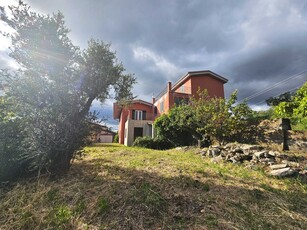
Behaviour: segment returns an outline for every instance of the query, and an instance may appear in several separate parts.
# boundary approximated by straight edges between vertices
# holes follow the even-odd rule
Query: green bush
[[[137,137],[134,142],[132,146],[147,148],[149,148],[153,149],[154,147],[154,142],[152,138],[148,136],[143,136],[145,137]]]
[[[156,137],[153,139],[154,145],[154,149],[164,150],[165,149],[169,149],[174,147],[173,143],[171,143],[168,139],[160,137]]]
[[[116,133],[113,140],[113,143],[119,143],[119,138],[118,133]]]
[[[146,137],[139,137],[134,141],[133,146],[146,148],[162,150],[166,149],[170,149],[170,148],[174,147],[172,143],[166,139],[164,138],[158,137],[154,138],[154,139],[148,136],[144,136]]]

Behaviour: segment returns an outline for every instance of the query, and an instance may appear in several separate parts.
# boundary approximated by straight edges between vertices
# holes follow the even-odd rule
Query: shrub
[[[134,141],[133,146],[146,148],[162,150],[167,149],[174,147],[174,145],[168,140],[164,138],[160,137],[150,138],[152,137],[146,136],[144,137],[139,137]]]
[[[154,147],[154,140],[152,138],[148,136],[143,136],[145,137],[137,137],[134,142],[132,146],[147,148],[149,148],[153,149]]]
[[[118,133],[116,133],[113,140],[113,143],[118,143],[119,142],[119,138]]]
[[[160,137],[156,137],[153,139],[154,145],[154,149],[165,150],[165,149],[169,149],[174,147],[173,143],[171,143],[168,139]]]

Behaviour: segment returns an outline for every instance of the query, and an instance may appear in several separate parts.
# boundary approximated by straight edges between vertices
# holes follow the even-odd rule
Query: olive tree
[[[0,72],[0,82],[5,81],[8,86],[5,99],[14,103],[5,107],[19,120],[18,131],[23,136],[20,145],[20,153],[16,159],[16,167],[21,164],[25,165],[29,171],[48,172],[55,174],[67,171],[74,155],[83,145],[88,133],[88,123],[93,117],[89,111],[92,103],[95,99],[103,102],[112,96],[109,92],[113,91],[117,100],[132,98],[131,90],[136,78],[130,74],[126,74],[123,65],[117,60],[115,52],[110,49],[110,45],[98,40],[91,39],[88,44],[88,48],[83,51],[72,43],[68,36],[69,31],[66,27],[63,14],[59,12],[51,15],[41,14],[31,11],[29,6],[21,1],[17,6],[9,6],[12,15],[9,17],[3,6],[1,9],[1,20],[13,29],[13,32],[3,34],[11,39],[10,55],[21,67],[17,70],[4,70]],[[3,157],[8,151],[1,145],[0,153]]]

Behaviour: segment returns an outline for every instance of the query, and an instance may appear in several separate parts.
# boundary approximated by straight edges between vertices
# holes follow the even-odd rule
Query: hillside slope
[[[225,163],[216,164],[207,159],[203,159],[192,149],[187,151],[179,150],[158,151],[138,148],[130,148],[117,145],[101,145],[85,147],[85,156],[81,159],[75,161],[69,173],[61,178],[52,180],[45,178],[26,180],[7,186],[2,186],[0,192],[0,229],[141,229],[306,229],[307,223],[307,185],[295,178],[283,179],[278,179],[266,176],[262,169],[247,169],[242,166]]]

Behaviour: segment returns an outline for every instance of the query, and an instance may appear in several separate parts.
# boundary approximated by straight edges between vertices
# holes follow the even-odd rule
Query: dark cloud
[[[235,89],[239,89],[239,99],[243,99],[271,87],[268,91],[250,99],[250,103],[261,105],[266,98],[292,89],[306,81],[306,75],[283,82],[283,80],[305,70],[307,61],[307,3],[299,0],[288,1],[220,0],[197,0],[187,1],[171,0],[167,1],[163,0],[150,1],[134,0],[121,1],[93,0],[89,1],[75,0],[55,0],[51,1],[27,0],[33,9],[46,13],[55,12],[59,10],[65,15],[67,26],[71,31],[71,37],[74,43],[84,48],[91,37],[112,43],[112,49],[116,50],[118,58],[122,61],[128,72],[135,73],[138,83],[133,91],[139,98],[150,101],[152,96],[158,94],[166,85],[167,81],[177,81],[186,71],[209,69],[229,79],[225,87],[227,95]],[[277,82],[281,82],[277,87],[272,88]]]

